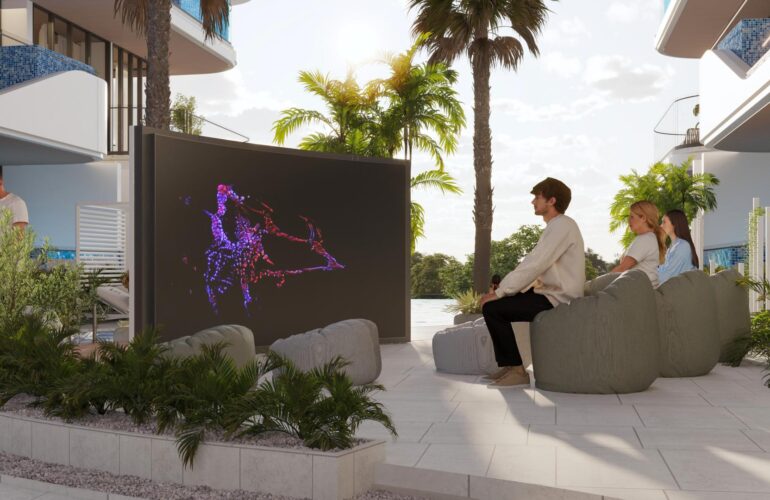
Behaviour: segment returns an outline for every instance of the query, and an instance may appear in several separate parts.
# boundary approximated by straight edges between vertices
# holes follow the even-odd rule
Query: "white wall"
[[[40,238],[48,237],[52,245],[62,249],[75,249],[76,240],[76,204],[80,202],[118,202],[119,177],[120,165],[116,162],[104,161],[85,164],[5,166],[3,174],[6,189],[22,197],[27,204],[31,226]]]
[[[11,36],[25,43],[32,44],[33,42],[32,31],[33,33],[32,2],[28,0],[2,0],[2,24],[0,27],[4,34]]]
[[[0,90],[0,134],[70,151],[86,154],[95,159],[100,159],[106,154],[107,142],[107,83],[98,77],[82,71],[66,71]]]
[[[743,244],[747,241],[748,214],[752,208],[752,197],[760,197],[764,206],[770,206],[770,153],[741,153],[713,151],[703,154],[704,168],[705,172],[714,174],[720,182],[716,189],[718,207],[715,211],[706,213],[704,217],[704,245],[705,249]]]

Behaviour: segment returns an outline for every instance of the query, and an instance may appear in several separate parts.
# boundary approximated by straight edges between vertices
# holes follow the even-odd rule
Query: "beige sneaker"
[[[494,381],[501,378],[502,377],[508,373],[512,368],[512,367],[507,366],[501,368],[495,372],[491,374],[483,376],[482,378],[488,380]]]
[[[490,387],[510,387],[514,386],[523,385],[530,386],[530,378],[528,374],[522,375],[512,370],[506,374],[502,377],[489,384]]]

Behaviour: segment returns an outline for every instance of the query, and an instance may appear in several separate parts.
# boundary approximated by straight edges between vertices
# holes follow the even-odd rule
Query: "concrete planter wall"
[[[218,489],[237,489],[303,498],[326,500],[340,500],[350,498],[372,487],[375,466],[385,460],[385,441],[372,441],[338,453],[328,453],[305,449],[286,449],[222,443],[207,443],[200,446],[193,469],[184,468],[178,455],[175,440],[169,437],[98,429],[35,419],[6,413],[0,415],[0,451],[52,463],[104,471],[115,474],[132,475],[156,481],[171,482],[188,485],[206,485]]]

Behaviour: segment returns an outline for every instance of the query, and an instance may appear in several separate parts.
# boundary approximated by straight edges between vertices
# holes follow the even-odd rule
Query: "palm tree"
[[[629,213],[630,205],[637,201],[648,200],[657,206],[661,216],[670,210],[677,209],[684,211],[689,221],[694,219],[699,210],[710,211],[717,207],[716,195],[713,188],[720,182],[712,173],[691,174],[692,161],[688,160],[680,165],[657,163],[651,166],[646,174],[640,174],[633,169],[631,174],[619,176],[624,186],[615,196],[610,208],[610,230],[614,232],[626,226]],[[635,236],[627,227],[621,240],[624,247],[628,246]]]
[[[448,193],[459,194],[462,192],[461,188],[456,184],[454,179],[448,173],[441,169],[436,169],[423,172],[411,178],[410,183],[411,190],[432,188],[440,190],[444,194]],[[417,202],[411,200],[410,213],[411,235],[410,247],[412,255],[415,251],[416,243],[418,239],[424,237],[424,227],[425,223],[424,214],[424,208]]]
[[[395,129],[395,133],[384,134],[395,139],[398,134],[401,138],[400,144],[394,140],[390,141],[389,150],[390,156],[394,156],[399,150],[403,151],[405,159],[411,160],[414,147],[429,153],[440,170],[444,169],[443,152],[451,154],[456,151],[459,133],[465,126],[465,115],[461,104],[453,87],[457,80],[457,72],[448,68],[444,63],[414,65],[414,57],[426,38],[420,36],[410,49],[401,54],[385,56],[385,62],[390,67],[391,75],[386,79],[372,81],[368,86],[390,101],[382,122],[387,130]],[[438,138],[437,142],[427,131]]]
[[[299,148],[314,151],[355,154],[366,156],[387,156],[387,150],[377,138],[378,116],[382,113],[378,108],[378,95],[375,88],[361,89],[351,72],[344,81],[336,80],[317,72],[300,71],[299,81],[307,91],[321,98],[328,111],[326,115],[318,111],[299,108],[292,108],[282,111],[281,118],[273,124],[274,142],[279,145],[283,145],[290,134],[302,127],[313,124],[319,124],[327,128],[326,132],[315,132],[302,139]]]
[[[115,14],[120,14],[122,22],[141,34],[145,35],[147,50],[146,111],[146,124],[151,127],[168,130],[170,123],[169,42],[170,38],[171,8],[172,0],[115,0],[114,6]],[[230,6],[228,0],[200,0],[200,8],[202,15],[202,23],[206,41],[218,37],[229,23],[229,14]]]
[[[426,35],[424,43],[431,53],[431,62],[443,61],[449,64],[465,52],[471,63],[474,86],[474,168],[476,176],[473,218],[476,227],[473,278],[474,289],[481,294],[487,290],[491,251],[491,234],[493,215],[491,176],[492,160],[490,126],[490,69],[496,65],[515,70],[525,53],[525,46],[535,56],[540,54],[535,38],[542,30],[549,10],[542,0],[410,0],[410,9],[419,9],[412,28],[416,36]],[[502,29],[511,29],[513,37],[501,35]]]

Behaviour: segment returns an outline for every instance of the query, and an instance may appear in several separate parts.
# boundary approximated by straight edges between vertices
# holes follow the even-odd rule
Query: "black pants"
[[[554,308],[545,296],[535,293],[531,288],[529,291],[487,302],[482,309],[486,324],[492,339],[497,363],[499,367],[514,366],[519,366],[523,364],[522,359],[516,341],[511,322],[531,322],[538,313]]]

